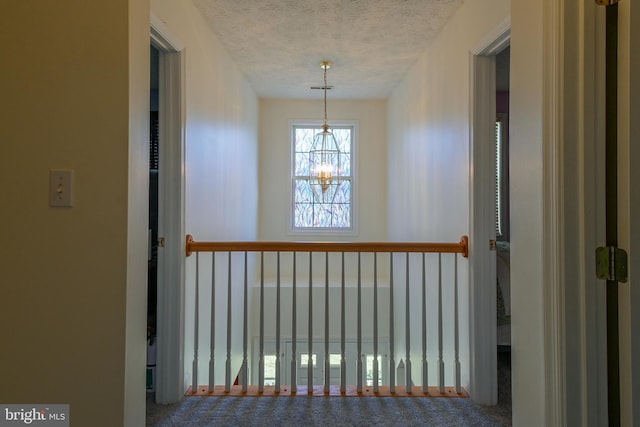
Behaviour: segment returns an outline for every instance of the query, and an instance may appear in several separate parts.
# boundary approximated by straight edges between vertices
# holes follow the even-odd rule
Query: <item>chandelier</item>
[[[324,119],[321,132],[317,133],[314,138],[309,154],[309,171],[308,182],[314,196],[315,202],[324,204],[332,203],[342,182],[341,175],[344,154],[340,151],[339,146],[327,122],[327,70],[332,66],[332,62],[328,61],[323,61],[320,65],[324,73]]]

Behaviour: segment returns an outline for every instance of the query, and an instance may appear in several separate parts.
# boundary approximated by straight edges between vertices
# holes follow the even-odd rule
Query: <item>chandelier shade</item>
[[[315,202],[323,204],[332,203],[342,182],[343,166],[345,154],[341,152],[339,145],[328,124],[327,119],[327,99],[326,95],[327,91],[327,70],[333,64],[329,61],[323,61],[320,66],[324,71],[324,119],[322,130],[315,135],[309,154],[309,170],[308,182],[314,196]]]

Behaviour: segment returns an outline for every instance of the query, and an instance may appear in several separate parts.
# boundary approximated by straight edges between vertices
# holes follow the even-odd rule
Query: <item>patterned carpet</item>
[[[470,398],[416,398],[382,397],[326,397],[308,396],[286,397],[207,397],[195,396],[186,398],[178,404],[166,405],[156,405],[150,396],[147,403],[147,426],[257,426],[274,425],[297,426],[505,426],[511,425],[510,410],[507,415],[502,407],[484,407],[474,404]]]
[[[391,397],[352,397],[316,396],[272,397],[196,396],[184,398],[182,402],[168,405],[159,405],[154,402],[152,393],[147,393],[147,426],[160,427],[199,426],[266,426],[270,425],[339,427],[344,426],[432,426],[436,427],[465,426],[511,426],[511,360],[510,347],[504,346],[498,352],[498,405],[490,407],[477,405],[469,398]]]

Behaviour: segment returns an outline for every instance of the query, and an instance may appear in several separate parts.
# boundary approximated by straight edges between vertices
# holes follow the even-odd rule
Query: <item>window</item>
[[[276,380],[276,366],[277,360],[276,355],[264,355],[264,386],[275,386]]]
[[[495,160],[495,183],[496,187],[495,194],[496,194],[495,201],[496,235],[501,237],[502,233],[502,196],[501,191],[502,169],[502,138],[503,130],[501,121],[497,120],[495,124],[496,155]]]
[[[496,145],[495,168],[495,227],[496,237],[500,240],[509,240],[508,187],[508,180],[509,176],[508,167],[508,119],[505,113],[497,117],[495,124],[495,141]]]
[[[304,368],[308,366],[309,361],[309,357],[307,353],[302,353],[300,356],[300,366]],[[315,354],[316,353],[312,354],[312,365],[315,369],[316,365],[317,355]]]
[[[330,366],[341,366],[342,355],[339,353],[330,353],[329,358]]]
[[[374,355],[366,355],[366,386],[374,386]],[[381,384],[383,380],[382,375],[382,370],[380,366],[380,355],[378,355],[378,384]]]
[[[292,143],[293,151],[292,174],[292,230],[297,231],[350,231],[354,230],[353,187],[353,153],[355,125],[335,126],[330,127],[332,131],[344,160],[340,169],[335,173],[339,178],[339,185],[332,201],[321,203],[316,201],[308,181],[310,152],[315,134],[322,131],[322,125],[309,125],[293,124],[292,129]]]

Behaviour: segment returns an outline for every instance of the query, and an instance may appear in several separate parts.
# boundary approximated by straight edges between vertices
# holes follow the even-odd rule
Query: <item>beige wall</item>
[[[0,19],[3,34],[0,90],[3,94],[0,133],[0,175],[8,185],[0,215],[0,281],[3,295],[0,301],[0,334],[2,341],[0,401],[20,403],[70,403],[72,424],[97,426],[140,425],[144,422],[144,393],[146,260],[146,176],[142,172],[147,166],[148,124],[144,108],[148,83],[148,6],[141,2],[118,0],[102,4],[98,12],[94,4],[78,1],[49,3],[29,0],[5,4]],[[48,203],[49,170],[58,168],[75,170],[75,202],[72,208],[49,208]]]

